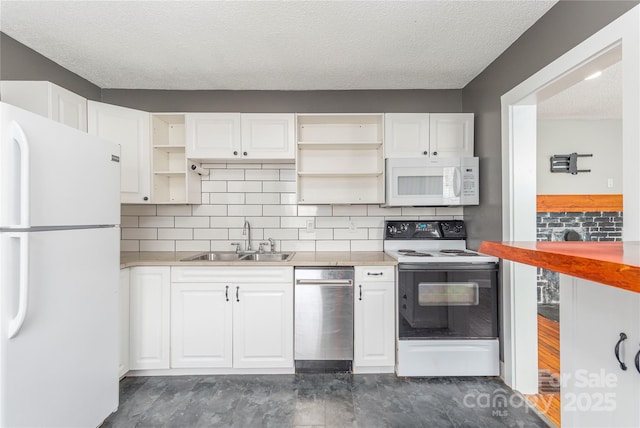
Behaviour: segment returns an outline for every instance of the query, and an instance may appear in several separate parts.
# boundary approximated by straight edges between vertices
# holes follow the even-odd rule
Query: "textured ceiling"
[[[0,29],[8,35],[102,88],[308,90],[317,89],[457,89],[465,86],[554,5],[554,1],[188,1],[15,1],[2,0],[0,4]]]
[[[601,71],[602,75],[594,80],[583,80],[561,92],[543,101],[538,103],[538,119],[584,119],[588,120],[611,119],[622,119],[622,63],[619,62]]]

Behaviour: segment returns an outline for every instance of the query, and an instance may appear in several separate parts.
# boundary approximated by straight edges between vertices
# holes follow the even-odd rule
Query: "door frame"
[[[632,9],[506,93],[501,97],[502,149],[502,209],[503,221],[502,240],[507,241],[536,241],[536,162],[531,162],[536,156],[537,101],[552,93],[556,93],[572,85],[571,75],[602,55],[618,47],[622,48],[623,86],[623,207],[625,218],[623,233],[623,241],[640,241],[640,144],[640,13],[640,5]],[[503,280],[504,360],[502,375],[507,385],[525,394],[536,394],[538,390],[537,353],[532,351],[537,350],[536,267],[503,261]]]

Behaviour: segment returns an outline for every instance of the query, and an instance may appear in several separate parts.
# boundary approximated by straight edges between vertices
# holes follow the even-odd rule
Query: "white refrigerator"
[[[0,103],[1,122],[0,127],[0,427],[96,427],[118,407],[118,301],[120,220],[119,187],[119,146],[4,103]]]

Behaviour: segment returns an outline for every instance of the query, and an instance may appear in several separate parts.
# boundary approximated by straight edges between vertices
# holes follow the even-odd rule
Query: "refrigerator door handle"
[[[19,239],[20,252],[19,273],[19,283],[18,310],[16,316],[10,320],[8,327],[8,338],[11,339],[15,337],[19,332],[23,325],[27,314],[28,305],[29,277],[29,237],[28,233],[15,233],[13,234],[9,234],[10,238]]]
[[[30,153],[28,140],[23,130],[16,121],[12,121],[10,125],[10,133],[11,137],[17,144],[20,150],[20,166],[19,199],[20,213],[19,224],[13,227],[22,228],[28,228],[30,225],[30,183],[29,179],[30,175]]]

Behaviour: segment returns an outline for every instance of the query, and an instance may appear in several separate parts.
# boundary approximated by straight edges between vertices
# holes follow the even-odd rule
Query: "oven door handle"
[[[352,286],[353,282],[352,280],[337,279],[335,280],[324,280],[302,279],[296,280],[296,285],[303,285],[326,286]]]

